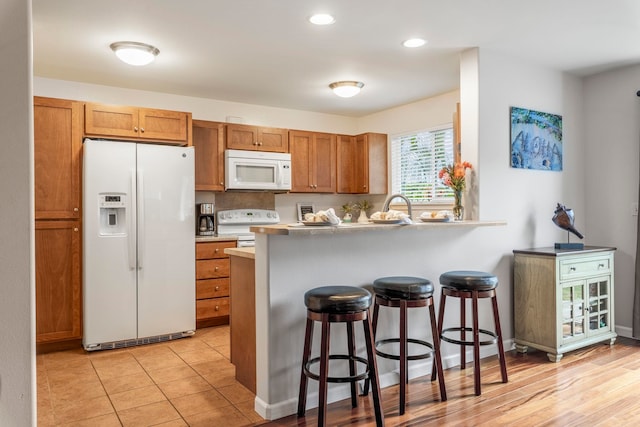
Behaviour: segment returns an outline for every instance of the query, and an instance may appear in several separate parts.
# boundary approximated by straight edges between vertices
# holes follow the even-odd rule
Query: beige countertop
[[[345,223],[335,226],[331,225],[321,226],[307,226],[303,224],[285,224],[253,226],[249,229],[254,233],[277,235],[306,235],[329,234],[336,234],[357,233],[375,231],[396,231],[401,229],[408,230],[422,230],[448,228],[491,226],[503,226],[507,224],[506,221],[494,220],[496,221],[480,221],[467,220],[463,221],[435,222],[416,222],[412,224],[380,224],[370,223],[366,224],[354,223]]]
[[[224,253],[229,255],[232,256],[236,256],[251,259],[255,259],[255,248],[253,247],[243,247],[239,248],[225,248]]]
[[[226,236],[222,237],[214,236],[202,236],[196,235],[195,239],[196,243],[201,242],[206,242],[227,241],[236,241],[238,237],[232,236]]]

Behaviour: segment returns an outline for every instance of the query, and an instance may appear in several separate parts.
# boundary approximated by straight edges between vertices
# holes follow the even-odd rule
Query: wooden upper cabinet
[[[336,191],[336,135],[303,131],[289,131],[289,144],[292,162],[292,187],[291,192],[318,192],[332,193]]]
[[[195,191],[224,191],[224,123],[213,122],[197,120],[193,120],[193,144],[195,152]]]
[[[180,145],[191,145],[191,113],[124,106],[118,106],[93,103],[85,103],[85,135],[90,136],[123,138],[135,140],[163,142]]]
[[[81,293],[81,237],[79,220],[42,220],[35,222],[35,252],[36,266],[35,270],[36,298],[36,343],[41,344],[82,338],[81,315],[82,304]]]
[[[387,134],[367,133],[355,136],[349,136],[339,135],[337,139],[337,192],[352,194],[387,194]]]
[[[231,149],[259,151],[280,152],[286,153],[289,152],[288,133],[287,129],[261,127],[239,124],[227,124],[226,129],[226,148]]]
[[[34,97],[34,171],[35,219],[79,219],[81,215],[80,197],[81,189],[82,110],[82,104],[74,101],[58,99]]]

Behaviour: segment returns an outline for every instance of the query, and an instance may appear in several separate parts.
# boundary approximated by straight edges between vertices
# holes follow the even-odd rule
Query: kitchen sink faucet
[[[388,197],[385,201],[382,210],[384,212],[388,212],[390,207],[391,201],[395,199],[396,198],[402,198],[406,203],[408,211],[409,218],[412,219],[412,208],[410,200],[408,198],[401,194],[393,194]]]

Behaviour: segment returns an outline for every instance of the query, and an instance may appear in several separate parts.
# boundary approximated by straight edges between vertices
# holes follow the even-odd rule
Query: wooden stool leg
[[[305,373],[305,368],[310,356],[314,321],[308,318],[307,319],[302,363],[298,407],[297,415],[300,417],[304,416],[306,408],[307,388],[308,378]]]
[[[318,426],[326,426],[327,398],[327,385],[329,357],[330,331],[329,315],[325,313],[322,316],[321,352],[319,379],[319,396],[318,419]]]
[[[384,418],[381,405],[381,396],[378,378],[378,373],[375,349],[375,343],[372,331],[371,319],[367,316],[367,319],[363,320],[363,323],[365,335],[365,342],[367,351],[368,367],[369,374],[368,378],[371,382],[374,405],[374,409],[376,420],[376,426],[380,427],[384,425]]]
[[[440,349],[440,341],[438,333],[438,328],[436,322],[435,310],[433,300],[431,297],[431,302],[429,306],[429,311],[434,350],[434,356],[432,372],[432,381],[434,380],[433,375],[437,370],[437,374],[439,382],[441,401],[445,401],[447,400],[442,364]]]
[[[434,343],[437,339],[439,346],[441,343],[441,337],[443,326],[444,314],[445,308],[446,296],[443,289],[441,293],[441,298],[437,326],[437,336],[438,337],[434,336]],[[432,367],[432,381],[436,379],[436,368],[435,363]]]
[[[481,393],[480,374],[480,348],[479,343],[480,339],[479,334],[478,306],[478,291],[473,290],[472,293],[472,304],[473,326],[473,336],[474,358],[474,377],[475,393],[478,397]]]
[[[502,382],[507,383],[508,381],[505,357],[499,316],[497,298],[495,291],[491,299],[492,300],[493,312],[495,327],[497,338],[498,353],[499,353]]]
[[[465,329],[466,325],[466,304],[465,300],[464,295],[460,295],[460,316],[461,336],[460,340],[464,342],[466,339],[466,333]],[[461,369],[466,369],[466,346],[461,344]]]
[[[400,376],[399,380],[400,388],[400,393],[399,414],[402,415],[405,413],[406,399],[406,392],[408,380],[408,375],[407,370],[408,366],[407,355],[408,348],[407,325],[407,301],[403,299],[400,302],[400,331],[399,354],[399,362]]]
[[[355,356],[355,342],[353,328],[353,322],[349,321],[346,323],[347,329],[348,350],[349,358],[349,373],[352,377],[356,375],[356,363],[354,358]],[[350,384],[351,388],[351,394],[352,408],[356,408],[358,406],[356,390],[356,382],[352,381]]]
[[[374,347],[374,352],[375,350],[375,340],[378,320],[379,312],[379,305],[377,299],[377,297],[375,297],[374,307],[373,312],[372,327],[373,331]],[[362,395],[364,396],[368,395],[370,381],[368,377],[364,383],[363,391]]]

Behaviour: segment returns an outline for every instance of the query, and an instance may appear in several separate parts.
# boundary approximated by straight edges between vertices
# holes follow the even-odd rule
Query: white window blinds
[[[452,126],[446,127],[397,136],[392,139],[392,186],[393,194],[401,193],[415,203],[451,203],[453,196],[451,189],[443,184],[438,176],[439,171],[445,166],[453,163],[453,131]]]

